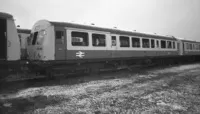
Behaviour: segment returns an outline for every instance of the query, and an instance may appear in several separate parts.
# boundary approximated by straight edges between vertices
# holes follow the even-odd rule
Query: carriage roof
[[[2,12],[0,12],[0,17],[5,18],[12,18],[14,17],[10,14]]]
[[[65,22],[53,22],[51,21],[50,23],[55,26],[64,27],[68,27],[82,29],[96,30],[97,31],[109,32],[113,34],[119,34],[124,35],[137,36],[141,37],[154,38],[169,40],[176,40],[176,38],[172,36],[166,36],[150,34],[138,32],[132,31],[128,31],[112,28],[107,28],[99,27],[92,25],[85,25],[73,23]]]

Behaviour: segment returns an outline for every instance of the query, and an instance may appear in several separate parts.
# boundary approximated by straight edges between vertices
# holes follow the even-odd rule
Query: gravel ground
[[[60,79],[49,81],[36,80],[27,82],[20,82],[13,84],[9,84],[5,87],[1,88],[0,97],[0,114],[12,113],[17,114],[17,113],[36,114],[124,114],[193,114],[200,114],[200,64],[190,64],[188,65],[174,66],[162,68],[152,68],[147,70],[127,71],[122,71],[111,73],[107,73],[92,77],[90,76],[76,77],[72,79]]]

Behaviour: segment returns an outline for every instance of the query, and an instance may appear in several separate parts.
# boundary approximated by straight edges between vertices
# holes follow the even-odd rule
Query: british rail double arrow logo
[[[77,53],[76,51],[76,56],[80,58],[83,58],[85,56],[85,52],[79,51]]]

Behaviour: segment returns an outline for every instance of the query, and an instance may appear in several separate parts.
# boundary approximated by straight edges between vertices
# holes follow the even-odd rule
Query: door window
[[[62,31],[56,31],[55,37],[56,39],[56,43],[60,44],[64,44],[64,32]]]
[[[116,36],[112,36],[111,39],[112,37],[112,46],[116,46]]]

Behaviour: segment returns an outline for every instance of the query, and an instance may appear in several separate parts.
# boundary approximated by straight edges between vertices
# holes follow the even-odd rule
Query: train
[[[57,22],[46,20],[39,20],[33,24],[33,27],[29,30],[20,30],[16,28],[12,15],[4,13],[0,13],[0,17],[1,29],[1,46],[2,51],[1,56],[1,64],[9,66],[8,63],[14,64],[15,63],[21,63],[16,67],[20,68],[26,66],[30,70],[37,75],[39,74],[44,75],[47,77],[53,77],[57,75],[61,75],[64,73],[87,73],[91,74],[99,72],[100,69],[111,68],[127,67],[135,65],[139,65],[160,64],[168,62],[171,63],[188,60],[196,60],[200,58],[200,42],[185,39],[167,35],[163,35],[144,33],[140,32],[123,30],[115,28],[110,28],[98,27],[94,25],[88,25],[65,22]],[[23,38],[24,42],[22,43],[22,33],[27,35]],[[6,68],[10,70],[10,67]]]
[[[104,68],[108,66],[126,66],[138,64],[146,64],[159,62],[163,62],[169,60],[173,60],[177,61],[183,58],[186,59],[190,59],[199,58],[200,52],[200,42],[192,41],[174,37],[175,36],[167,36],[152,34],[141,33],[133,31],[127,31],[116,29],[98,27],[91,25],[84,25],[72,23],[62,22],[54,22],[46,20],[40,20],[36,22],[31,30],[32,40],[32,44],[29,51],[30,60],[40,61],[37,67],[46,65],[45,70],[49,69],[51,73],[55,71],[54,69],[62,69],[68,71],[65,69],[80,69],[93,72],[101,68]],[[62,66],[62,68],[59,67]]]
[[[28,61],[25,56],[28,56],[24,53],[28,53],[24,50],[26,50],[25,43],[27,38],[26,37],[30,36],[30,33],[27,32],[28,31],[30,32],[30,30],[20,29],[16,27],[14,17],[10,14],[2,12],[0,12],[0,53],[0,80],[2,80],[11,75],[15,75],[18,76],[24,73],[28,67]]]

